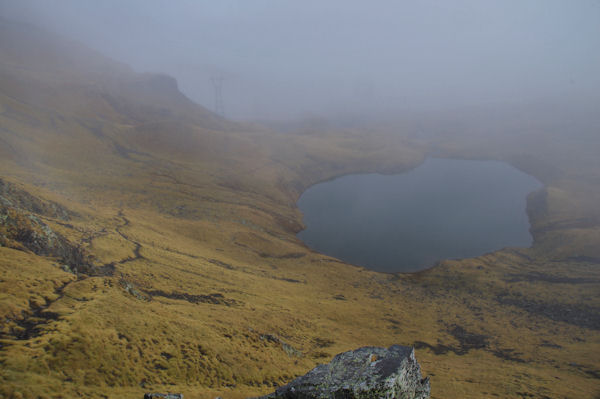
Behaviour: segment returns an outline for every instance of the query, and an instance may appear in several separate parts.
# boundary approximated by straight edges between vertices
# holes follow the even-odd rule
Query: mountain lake
[[[349,175],[314,185],[304,192],[298,202],[306,228],[297,236],[312,249],[356,265],[383,272],[413,272],[427,268],[444,259],[473,257],[506,247],[529,247],[532,242],[526,210],[527,195],[543,186],[538,180],[503,162],[429,158],[417,167],[404,173],[395,175],[365,174]]]

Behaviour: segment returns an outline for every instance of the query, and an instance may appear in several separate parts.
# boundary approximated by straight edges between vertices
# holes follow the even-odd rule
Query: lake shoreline
[[[487,161],[428,157],[414,167],[398,174],[369,173],[348,174],[315,184],[304,191],[298,200],[297,206],[303,214],[303,224],[307,227],[296,235],[308,247],[314,250],[373,271],[392,273],[413,273],[434,267],[439,261],[469,258],[497,251],[507,247],[530,247],[535,239],[531,231],[529,196],[544,187],[540,181],[504,161],[491,160]],[[370,227],[374,220],[389,218],[391,214],[398,214],[406,208],[418,207],[438,196],[451,198],[455,206],[465,202],[475,210],[495,201],[495,209],[481,211],[476,215],[455,218],[445,222],[436,222],[436,218],[442,220],[456,214],[466,214],[468,209],[456,209],[439,212],[438,208],[449,205],[443,202],[431,204],[433,208],[419,218],[412,215],[411,209],[399,219],[399,225],[404,225],[408,221],[414,228],[406,230],[387,228],[385,234],[375,228],[372,233],[377,235],[391,247],[400,242],[412,247],[422,247],[419,260],[415,257],[403,260],[402,270],[390,270],[388,266],[382,267],[381,253],[391,253],[389,248],[375,247],[371,235],[353,236],[344,243],[338,239],[340,235],[352,236],[350,232]],[[456,250],[470,244],[455,240],[456,231],[448,232],[451,239],[457,242],[446,244],[441,238],[427,245],[414,239],[414,235],[420,235],[424,241],[432,235],[422,234],[423,226],[436,226],[432,231],[435,237],[440,230],[448,229],[447,224],[457,226],[471,223],[475,220],[488,218],[481,223],[491,231],[469,232],[477,250]],[[481,235],[497,234],[492,225],[485,226],[486,223],[495,223],[507,230],[506,219],[520,215],[516,222],[522,228],[518,231],[506,231],[497,244],[492,244],[496,238],[484,243],[481,239]],[[392,191],[398,204],[390,205],[372,198],[374,191]],[[350,216],[357,212],[363,220],[360,226],[351,227],[339,208],[344,206],[353,208],[345,211]],[[354,209],[353,205],[343,204],[349,197],[359,202],[372,201],[365,209]],[[370,212],[379,207],[385,208],[390,215],[373,214],[368,217],[360,213]],[[308,198],[317,191],[330,190],[317,200]],[[363,180],[388,181],[378,188]],[[395,244],[388,239],[389,235],[399,235],[400,230],[404,237],[396,239]],[[342,185],[343,193],[337,193],[328,188]],[[366,259],[362,251],[370,252],[376,260]],[[315,201],[322,207],[328,208],[327,212],[317,210]],[[504,189],[496,187],[499,181],[507,185]],[[423,184],[440,188],[438,192],[430,187],[419,187]],[[412,205],[401,202],[411,196]],[[465,194],[468,190],[478,189],[479,193]],[[476,176],[482,173],[481,168],[491,176]],[[514,203],[522,202],[520,209],[516,209]],[[415,196],[417,191],[425,189],[425,193]],[[491,214],[500,211],[505,214],[496,216]],[[352,191],[357,185],[363,186],[357,191]],[[421,182],[422,179],[434,179],[430,182]],[[522,237],[518,240],[514,239],[515,234]],[[445,247],[445,253],[436,247]],[[395,260],[402,255],[396,252]],[[506,210],[509,202],[513,208]],[[474,226],[462,226],[472,230]],[[432,170],[437,165],[439,172]],[[317,212],[319,217],[309,214]],[[446,186],[455,185],[461,189]],[[473,200],[473,196],[483,198]],[[351,247],[347,251],[341,247]],[[414,173],[423,175],[415,177]],[[399,180],[404,182],[390,183]],[[518,193],[512,194],[515,189]]]

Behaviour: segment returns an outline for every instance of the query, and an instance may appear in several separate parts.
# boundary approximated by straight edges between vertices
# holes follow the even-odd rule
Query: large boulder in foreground
[[[279,398],[292,399],[326,399],[380,398],[393,399],[425,399],[430,397],[430,390],[429,377],[423,379],[412,347],[394,345],[387,349],[378,347],[365,347],[339,354],[328,364],[318,366],[306,374],[277,389],[274,393],[264,396],[259,399],[275,399]]]

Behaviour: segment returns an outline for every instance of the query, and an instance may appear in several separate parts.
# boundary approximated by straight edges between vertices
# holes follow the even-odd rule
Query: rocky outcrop
[[[314,399],[337,398],[344,399],[365,398],[374,399],[378,398],[395,399],[424,399],[430,397],[430,389],[429,378],[422,378],[420,367],[415,357],[414,349],[410,347],[395,345],[389,348],[371,347],[365,347],[339,354],[328,364],[318,366],[306,374],[279,388],[274,392],[258,399],[274,399],[283,398]]]
[[[63,270],[76,274],[99,275],[110,275],[114,269],[114,265],[94,266],[92,255],[80,246],[70,241],[64,236],[52,229],[43,219],[67,221],[76,214],[56,203],[36,197],[12,184],[0,179],[0,247],[7,247],[19,250],[32,252],[38,255],[58,258],[62,264]],[[72,228],[71,224],[59,222],[64,226]]]
[[[25,251],[30,251],[41,256],[47,256],[59,258],[65,270],[74,273],[95,274],[91,256],[83,249],[70,241],[60,234],[54,231],[36,215],[23,212],[19,209],[0,206],[0,246],[3,246]]]
[[[144,395],[144,399],[183,399],[183,394],[175,393],[169,393],[165,394],[161,393],[147,393]]]
[[[52,201],[44,200],[34,196],[15,185],[0,178],[0,206],[8,208],[14,208],[33,213],[65,221],[68,221],[74,213],[68,210],[62,206]]]

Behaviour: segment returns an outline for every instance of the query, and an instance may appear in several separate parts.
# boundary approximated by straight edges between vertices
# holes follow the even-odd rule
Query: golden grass
[[[5,150],[0,158],[1,177],[38,197],[58,202],[75,213],[68,222],[41,215],[45,224],[94,256],[95,266],[114,264],[113,274],[75,276],[62,270],[60,260],[0,247],[0,332],[0,396],[17,398],[60,397],[110,397],[139,398],[146,391],[183,392],[187,398],[225,397],[238,398],[265,393],[343,351],[366,345],[414,344],[425,375],[431,376],[433,398],[532,397],[593,397],[598,394],[600,335],[591,320],[599,318],[600,247],[598,166],[582,141],[578,159],[559,157],[561,145],[535,147],[544,138],[533,135],[511,143],[486,141],[467,135],[416,141],[397,131],[393,134],[346,131],[282,133],[225,124],[226,132],[207,129],[186,112],[157,121],[154,113],[143,123],[91,96],[84,107],[54,106],[41,97],[35,105],[4,93],[0,99],[0,139]],[[375,273],[309,250],[293,234],[302,227],[295,200],[310,185],[339,175],[362,172],[398,173],[418,165],[432,148],[445,157],[503,159],[544,180],[545,188],[528,202],[536,244],[530,249],[506,249],[476,258],[444,262],[430,270],[411,275]],[[554,162],[555,173],[551,176],[536,172],[544,162]],[[570,307],[583,316],[583,321],[569,313]],[[135,118],[149,110],[140,105]],[[85,95],[75,90],[70,101]]]

